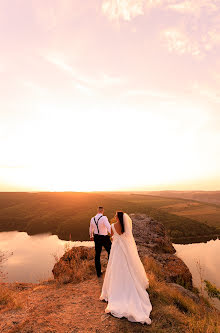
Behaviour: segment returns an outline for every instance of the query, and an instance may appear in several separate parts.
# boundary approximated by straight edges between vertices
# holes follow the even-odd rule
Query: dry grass
[[[170,286],[166,282],[162,281],[160,281],[152,274],[150,274],[149,277],[150,282],[149,293],[150,293],[152,302],[157,303],[155,304],[170,305],[175,306],[180,312],[185,313],[191,314],[196,313],[197,309],[196,304],[191,298],[184,296],[177,290]]]
[[[152,276],[157,276],[157,279],[160,280],[164,280],[164,274],[161,268],[157,262],[151,257],[144,257],[142,260],[142,262],[144,266],[145,270],[148,276],[150,274]]]
[[[2,311],[6,311],[14,309],[17,309],[21,308],[21,303],[19,299],[14,294],[14,293],[5,286],[2,284],[0,284],[0,312]]]
[[[7,274],[3,271],[3,264],[7,261],[9,256],[13,253],[3,252],[0,250],[0,312],[9,310],[14,309],[19,309],[21,306],[20,302],[19,302],[17,297],[14,297],[14,295],[11,290],[9,290],[7,286],[2,283],[1,281],[4,280]]]
[[[72,248],[72,249],[65,253],[61,260],[55,265],[54,270],[54,274],[58,283],[63,284],[72,282],[73,283],[78,283],[84,280],[91,278],[95,274],[94,259],[94,249],[90,249],[85,247]]]
[[[217,311],[213,310],[212,313],[207,312],[207,311],[202,314],[197,314],[188,318],[188,328],[187,333],[219,333],[220,330],[219,315]]]
[[[190,298],[184,295],[179,291],[175,289],[164,281],[162,271],[153,258],[144,258],[143,263],[149,279],[150,286],[148,290],[153,307],[151,318],[152,318],[151,332],[165,332],[204,333],[215,333],[219,332],[219,324],[220,316],[219,311],[208,305],[208,302],[204,301],[203,297],[200,298],[200,302],[197,304]]]

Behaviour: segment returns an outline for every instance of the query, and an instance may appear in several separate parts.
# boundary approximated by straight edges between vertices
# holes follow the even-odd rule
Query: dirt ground
[[[0,332],[9,333],[15,332],[30,333],[55,333],[60,332],[64,333],[87,332],[139,332],[148,331],[149,327],[145,325],[128,322],[125,318],[121,319],[116,318],[104,312],[106,303],[99,300],[103,279],[95,277],[89,280],[76,284],[70,284],[60,285],[55,282],[53,283],[37,285],[27,284],[14,284],[10,286],[11,290],[15,292],[20,306],[16,309],[8,310],[0,314]]]

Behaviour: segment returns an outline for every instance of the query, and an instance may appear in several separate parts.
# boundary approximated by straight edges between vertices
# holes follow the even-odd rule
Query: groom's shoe
[[[103,272],[99,272],[101,273],[96,275],[99,277],[101,277],[103,274]]]

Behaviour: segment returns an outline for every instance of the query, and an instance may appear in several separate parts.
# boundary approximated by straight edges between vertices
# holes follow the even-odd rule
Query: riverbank
[[[204,237],[205,236],[190,237],[172,238],[171,239],[172,243],[177,244],[181,244],[185,245],[186,244],[201,243],[205,243],[211,240],[213,240],[220,239],[220,235],[218,234],[214,234]]]

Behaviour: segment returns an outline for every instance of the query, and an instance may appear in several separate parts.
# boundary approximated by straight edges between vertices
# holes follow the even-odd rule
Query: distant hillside
[[[220,191],[153,191],[151,192],[147,192],[147,194],[159,196],[174,198],[178,198],[189,199],[204,202],[213,204],[220,205]]]
[[[220,234],[220,208],[214,205],[202,203],[196,203],[190,200],[175,198],[168,198],[142,194],[101,192],[97,193],[55,192],[40,192],[38,193],[0,193],[0,231],[5,231],[14,230],[25,231],[31,234],[50,232],[57,235],[62,239],[68,240],[71,234],[72,240],[87,240],[89,223],[91,216],[95,215],[97,206],[102,205],[105,207],[105,214],[111,219],[114,215],[116,210],[123,210],[129,213],[143,213],[156,219],[164,224],[173,241],[177,242],[184,238],[192,237],[196,238],[205,237],[211,238]]]

